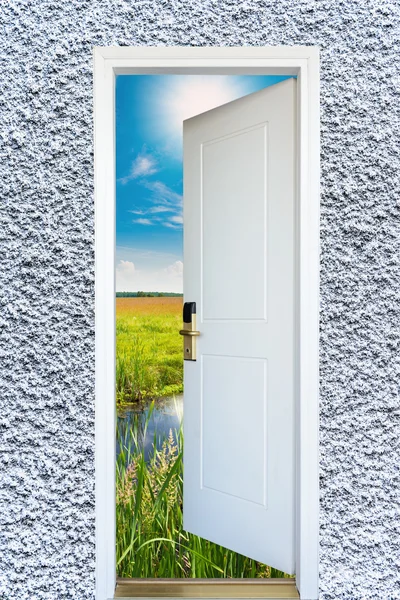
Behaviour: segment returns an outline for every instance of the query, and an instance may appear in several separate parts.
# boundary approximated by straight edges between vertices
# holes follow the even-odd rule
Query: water
[[[156,436],[156,447],[160,448],[164,439],[168,436],[171,429],[175,438],[175,430],[179,429],[183,415],[183,395],[156,400],[154,408],[148,423],[145,439],[144,436],[144,427],[149,411],[149,402],[147,405],[135,406],[119,410],[117,416],[117,427],[122,434],[131,426],[136,425],[138,430],[142,434],[139,437],[141,446],[145,451],[145,460],[147,461],[152,452],[155,434]],[[116,451],[118,457],[120,447],[117,441]]]

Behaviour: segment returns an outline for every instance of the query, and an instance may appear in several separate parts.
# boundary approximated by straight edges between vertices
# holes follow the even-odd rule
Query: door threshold
[[[118,578],[114,598],[129,598],[133,599],[144,598],[247,598],[285,599],[300,599],[295,583],[295,579],[222,579],[136,579]]]

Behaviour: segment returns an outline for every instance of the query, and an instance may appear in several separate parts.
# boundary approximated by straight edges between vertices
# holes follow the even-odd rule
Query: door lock
[[[200,335],[200,332],[196,330],[196,302],[185,302],[183,308],[183,328],[179,332],[183,337],[183,346],[184,360],[189,360],[196,361],[196,337]]]

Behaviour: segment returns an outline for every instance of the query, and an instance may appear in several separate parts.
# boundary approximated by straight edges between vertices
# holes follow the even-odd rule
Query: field
[[[181,327],[182,319],[182,297],[156,298],[145,298],[116,298],[116,305],[116,391],[118,404],[124,404],[148,398],[153,398],[181,393],[183,378],[182,339],[178,332]]]

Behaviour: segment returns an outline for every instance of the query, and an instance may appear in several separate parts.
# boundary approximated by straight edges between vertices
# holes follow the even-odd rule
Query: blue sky
[[[149,291],[182,292],[182,274],[183,270],[182,193],[183,174],[182,157],[182,121],[195,115],[288,78],[283,76],[255,76],[119,75],[116,85],[116,291]]]

